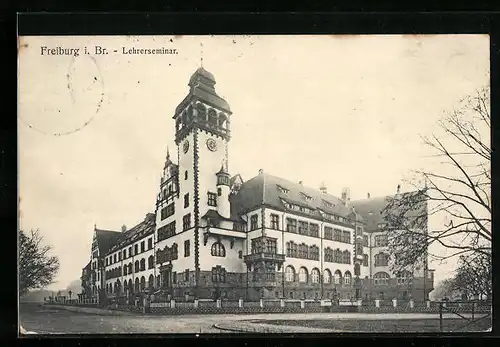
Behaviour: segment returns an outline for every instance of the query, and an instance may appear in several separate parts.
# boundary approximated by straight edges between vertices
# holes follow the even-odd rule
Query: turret
[[[217,179],[217,210],[220,215],[225,218],[230,218],[230,204],[229,200],[230,188],[230,176],[225,167],[222,163],[221,169],[216,173]]]

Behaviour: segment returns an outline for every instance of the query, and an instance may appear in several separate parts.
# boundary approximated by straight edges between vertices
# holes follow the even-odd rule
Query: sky
[[[339,196],[343,187],[350,187],[352,200],[396,193],[397,184],[402,184],[402,190],[411,189],[402,181],[415,169],[438,170],[437,163],[429,159],[430,150],[422,145],[421,136],[433,133],[440,118],[455,107],[461,98],[489,83],[489,37],[484,35],[376,36],[330,36],[196,36],[24,37],[20,39],[19,59],[18,120],[19,162],[19,225],[23,230],[38,229],[60,260],[61,266],[57,281],[50,288],[63,288],[81,275],[81,270],[89,260],[94,224],[99,228],[117,230],[124,224],[130,228],[140,222],[154,207],[167,148],[175,154],[173,111],[189,91],[188,79],[201,64],[216,77],[216,91],[229,103],[232,111],[228,166],[231,174],[240,173],[245,181],[258,174],[258,169],[315,188],[324,182],[330,193]],[[123,55],[123,47],[177,49],[177,55]],[[42,46],[79,49],[79,56],[42,54]],[[443,264],[430,264],[438,281],[452,273],[454,261]],[[95,46],[106,48],[110,54],[95,55]]]

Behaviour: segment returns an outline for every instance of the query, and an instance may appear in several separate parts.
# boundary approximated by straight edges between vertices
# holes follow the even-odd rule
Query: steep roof
[[[389,207],[390,203],[393,199],[401,199],[402,203],[396,202],[390,206],[397,213],[401,213],[401,217],[412,218],[424,216],[426,213],[427,205],[424,199],[420,199],[424,195],[419,191],[414,191],[410,192],[402,193],[399,195],[390,195],[370,198],[353,201],[351,203],[354,207],[356,212],[362,215],[365,220],[367,232],[377,230],[380,223],[385,223],[384,215],[389,212],[387,208]]]
[[[109,253],[113,252],[127,244],[128,244],[147,235],[155,233],[156,222],[154,213],[148,213],[143,221],[137,224],[136,226],[121,233],[121,237],[118,238],[113,246],[109,249]]]
[[[319,218],[321,217],[319,210],[332,214],[347,218],[353,211],[345,206],[341,199],[330,194],[323,193],[316,189],[278,177],[265,173],[260,174],[243,183],[238,193],[231,198],[231,205],[232,213],[242,214],[251,209],[264,205],[276,208],[282,210],[284,209],[283,201],[312,209],[313,215]]]
[[[98,248],[99,250],[99,254],[102,255],[106,254],[112,246],[116,243],[119,238],[121,234],[121,232],[109,230],[99,229],[95,229],[96,236]]]

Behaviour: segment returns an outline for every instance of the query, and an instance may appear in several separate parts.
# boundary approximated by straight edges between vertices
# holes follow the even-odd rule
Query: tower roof
[[[191,85],[197,81],[198,81],[200,76],[211,82],[213,82],[214,85],[216,82],[213,74],[206,70],[202,67],[200,67],[194,72],[190,79],[189,85],[191,86]]]

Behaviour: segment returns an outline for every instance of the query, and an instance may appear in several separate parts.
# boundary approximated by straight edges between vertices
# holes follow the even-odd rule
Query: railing
[[[479,326],[480,322],[486,319],[492,319],[492,301],[460,301],[450,302],[442,301],[438,303],[439,307],[439,324],[440,332],[443,332],[443,313],[451,313],[461,318],[467,322],[466,324],[456,330],[460,331],[471,325]],[[465,314],[470,314],[470,317],[465,316]]]
[[[250,254],[244,256],[244,261],[247,262],[253,262],[261,260],[273,260],[277,261],[284,262],[285,258],[285,255],[283,254],[274,253],[270,252],[260,252],[258,253]]]

